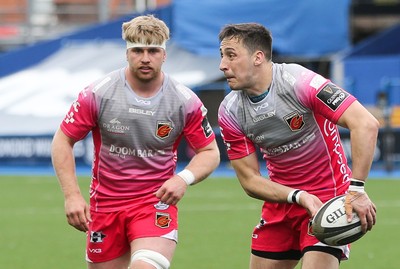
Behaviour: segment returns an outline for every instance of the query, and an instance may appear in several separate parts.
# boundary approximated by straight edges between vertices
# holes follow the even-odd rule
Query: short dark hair
[[[256,23],[242,23],[238,24],[231,24],[227,25],[223,28],[219,34],[219,42],[226,38],[236,38],[252,53],[258,50],[263,51],[266,57],[270,60],[272,59],[272,37],[271,33],[267,28],[260,24]]]

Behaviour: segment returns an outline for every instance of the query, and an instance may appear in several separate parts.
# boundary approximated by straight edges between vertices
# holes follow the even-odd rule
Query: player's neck
[[[133,77],[128,74],[127,75],[128,71],[126,74],[126,80],[129,85],[134,92],[139,96],[144,98],[148,98],[153,96],[156,95],[161,88],[163,83],[164,77],[163,71],[159,73],[161,74],[153,79],[144,81]]]
[[[252,89],[247,91],[248,94],[251,98],[263,95],[266,95],[270,88],[270,86],[272,82],[272,62],[268,62],[264,69],[260,70],[261,72],[258,73],[258,77],[256,74],[255,77],[255,83],[252,88]]]

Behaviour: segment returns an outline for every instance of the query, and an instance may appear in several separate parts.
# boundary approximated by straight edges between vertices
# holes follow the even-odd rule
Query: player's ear
[[[256,51],[254,54],[254,65],[257,66],[261,64],[265,59],[265,56],[263,52],[259,50],[260,51]]]

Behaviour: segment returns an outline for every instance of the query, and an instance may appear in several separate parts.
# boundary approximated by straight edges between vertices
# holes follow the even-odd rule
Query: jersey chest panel
[[[124,158],[128,156],[135,157],[142,157],[137,155],[142,152],[146,157],[160,155],[172,155],[174,144],[182,132],[185,120],[183,111],[178,102],[170,102],[167,97],[162,97],[157,104],[155,104],[150,107],[141,107],[131,104],[124,95],[124,91],[115,91],[112,96],[104,96],[100,105],[100,112],[98,121],[102,142],[103,152],[107,150],[109,155],[122,157]]]
[[[239,101],[238,108],[238,120],[247,137],[255,144],[259,146],[263,151],[269,155],[275,155],[283,151],[281,147],[285,147],[296,148],[301,146],[315,137],[316,127],[312,113],[289,95],[280,95],[272,90],[264,100],[256,104],[251,103],[248,98],[242,96]]]

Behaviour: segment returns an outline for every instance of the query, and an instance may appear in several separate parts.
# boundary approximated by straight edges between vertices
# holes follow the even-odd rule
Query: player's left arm
[[[375,117],[363,106],[358,101],[354,101],[343,113],[339,119],[337,124],[350,130],[351,155],[352,159],[352,177],[349,189],[349,193],[346,198],[346,214],[351,221],[353,208],[359,216],[361,220],[362,228],[364,232],[371,230],[376,221],[376,208],[369,198],[364,189],[364,185],[369,173],[372,164],[374,152],[376,145],[379,128],[379,123]]]
[[[207,115],[208,111],[197,96],[197,102],[189,108],[191,112],[187,114],[187,123],[183,132],[190,147],[194,150],[195,154],[183,171],[179,172],[177,175],[184,179],[187,185],[192,185],[202,181],[206,178],[216,169],[220,162],[220,152],[215,138],[215,134],[208,120]]]
[[[187,123],[182,134],[185,136],[188,143],[194,151],[194,155],[191,159],[187,166],[164,183],[156,193],[156,196],[163,202],[169,204],[177,204],[183,196],[188,186],[193,185],[200,182],[206,178],[216,169],[220,162],[220,152],[216,142],[215,136],[207,118],[207,110],[200,101],[197,104],[197,109],[193,106],[191,107],[192,111],[187,114]]]
[[[185,193],[188,186],[193,185],[200,182],[206,178],[216,169],[220,162],[220,154],[215,139],[206,146],[195,150],[195,154],[185,169],[176,174],[164,183],[156,193],[156,196],[163,202],[167,204],[177,204],[181,200]]]

